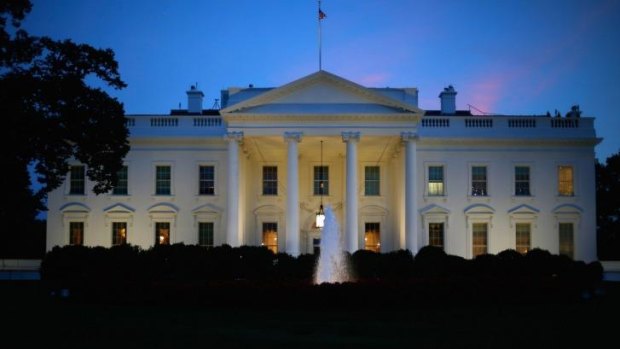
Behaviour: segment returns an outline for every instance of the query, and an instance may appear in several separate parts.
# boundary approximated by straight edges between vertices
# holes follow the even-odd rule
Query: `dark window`
[[[199,195],[214,195],[215,193],[214,186],[215,188],[214,171],[214,166],[199,166]]]
[[[75,195],[84,195],[85,191],[85,167],[80,165],[71,166],[70,173],[70,194]]]
[[[263,166],[263,195],[278,195],[278,168],[275,166]]]
[[[471,170],[472,180],[472,187],[471,196],[488,196],[487,185],[487,167],[483,166],[473,166]]]
[[[117,173],[117,182],[113,189],[113,195],[127,195],[128,193],[128,168],[127,166],[123,166],[121,170]]]
[[[214,237],[213,239],[214,231],[214,222],[199,222],[198,237],[199,245],[207,247],[214,247]]]
[[[314,175],[313,192],[315,196],[325,195],[329,195],[329,168],[326,166],[314,166]]]
[[[365,196],[380,196],[380,166],[365,166]]]
[[[530,168],[525,166],[515,166],[515,196],[530,196]]]
[[[156,166],[156,172],[155,195],[171,195],[171,166]]]

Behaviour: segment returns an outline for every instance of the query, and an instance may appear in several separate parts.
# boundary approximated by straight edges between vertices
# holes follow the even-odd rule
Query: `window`
[[[472,251],[473,257],[487,253],[488,239],[487,240],[488,234],[488,223],[472,223]]]
[[[158,245],[169,245],[170,243],[170,223],[168,222],[156,222],[155,225],[155,244]]]
[[[171,166],[156,166],[156,172],[155,195],[171,195]]]
[[[444,189],[444,166],[428,166],[428,196],[445,196]]]
[[[516,251],[522,254],[526,254],[530,250],[531,246],[531,223],[516,223]]]
[[[574,227],[573,223],[559,223],[559,254],[567,256],[574,259]]]
[[[326,166],[314,166],[314,176],[313,191],[314,195],[329,195],[329,168]]]
[[[438,247],[442,249],[444,249],[444,223],[429,223],[429,245],[432,246]]]
[[[262,243],[261,245],[266,247],[274,253],[278,253],[277,234],[277,223],[273,222],[264,222],[263,225],[263,230]]]
[[[380,166],[365,166],[365,196],[380,196]]]
[[[380,223],[376,222],[370,223],[365,223],[365,235],[364,239],[365,243],[365,249],[375,252],[380,252]]]
[[[472,196],[488,196],[487,185],[487,166],[473,166],[471,169],[471,176],[472,182],[471,184],[472,188],[471,193]]]
[[[515,166],[515,196],[530,196],[530,168],[526,166]]]
[[[84,223],[82,222],[70,222],[69,227],[69,241],[70,245],[83,245],[84,231]]]
[[[313,254],[318,255],[320,254],[320,247],[321,239],[319,238],[313,238],[312,241],[313,250]]]
[[[198,231],[198,245],[206,247],[214,247],[214,222],[199,222]]]
[[[573,177],[574,175],[572,166],[559,166],[558,177],[559,183],[558,188],[559,186],[559,196],[573,196],[574,194]]]
[[[215,188],[214,171],[214,166],[199,166],[199,195],[214,195],[215,193],[214,186]]]
[[[117,182],[113,189],[113,195],[128,195],[128,167],[124,166],[118,171],[117,176]]]
[[[85,191],[85,167],[80,165],[71,166],[70,171],[70,189],[69,194],[74,195],[84,195]]]
[[[127,242],[127,223],[125,222],[112,222],[112,245],[119,245],[126,244]]]
[[[278,195],[278,172],[276,166],[263,166],[263,195],[274,195],[272,196]]]

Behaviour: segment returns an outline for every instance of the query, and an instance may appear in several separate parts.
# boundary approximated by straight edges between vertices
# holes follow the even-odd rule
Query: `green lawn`
[[[388,309],[379,309],[371,304],[360,304],[358,309],[298,310],[281,305],[246,308],[179,305],[112,305],[83,303],[49,298],[37,282],[0,282],[0,311],[2,318],[0,348],[38,347],[43,348],[292,348],[566,348],[587,348],[616,347],[620,315],[620,284],[605,284],[604,295],[587,301],[546,304],[483,304],[447,305],[435,304],[395,307]],[[616,342],[606,346],[601,343],[610,340]]]

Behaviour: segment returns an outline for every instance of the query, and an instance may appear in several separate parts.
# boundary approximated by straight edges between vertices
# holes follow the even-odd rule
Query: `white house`
[[[47,249],[57,245],[77,244],[106,246],[127,243],[147,248],[156,244],[181,243],[206,245],[264,245],[275,251],[296,255],[315,252],[321,236],[314,219],[321,204],[331,206],[340,221],[346,248],[352,252],[363,248],[382,252],[403,249],[416,251],[429,244],[443,247],[447,253],[470,258],[485,252],[496,253],[510,248],[522,252],[537,247],[585,261],[596,260],[594,148],[598,142],[591,117],[581,117],[577,108],[567,117],[509,115],[473,116],[467,111],[456,110],[456,91],[450,86],[440,93],[441,110],[419,110],[416,88],[367,88],[323,70],[277,88],[232,88],[222,91],[222,110],[202,110],[203,94],[193,86],[188,92],[188,110],[173,110],[167,115],[127,115],[131,148],[117,187],[112,193],[95,196],[80,164],[73,164],[66,183],[48,196]]]

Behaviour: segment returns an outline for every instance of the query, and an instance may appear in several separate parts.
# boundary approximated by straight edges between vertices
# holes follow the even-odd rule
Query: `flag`
[[[319,20],[321,20],[325,18],[326,16],[326,14],[319,8],[318,16]]]

